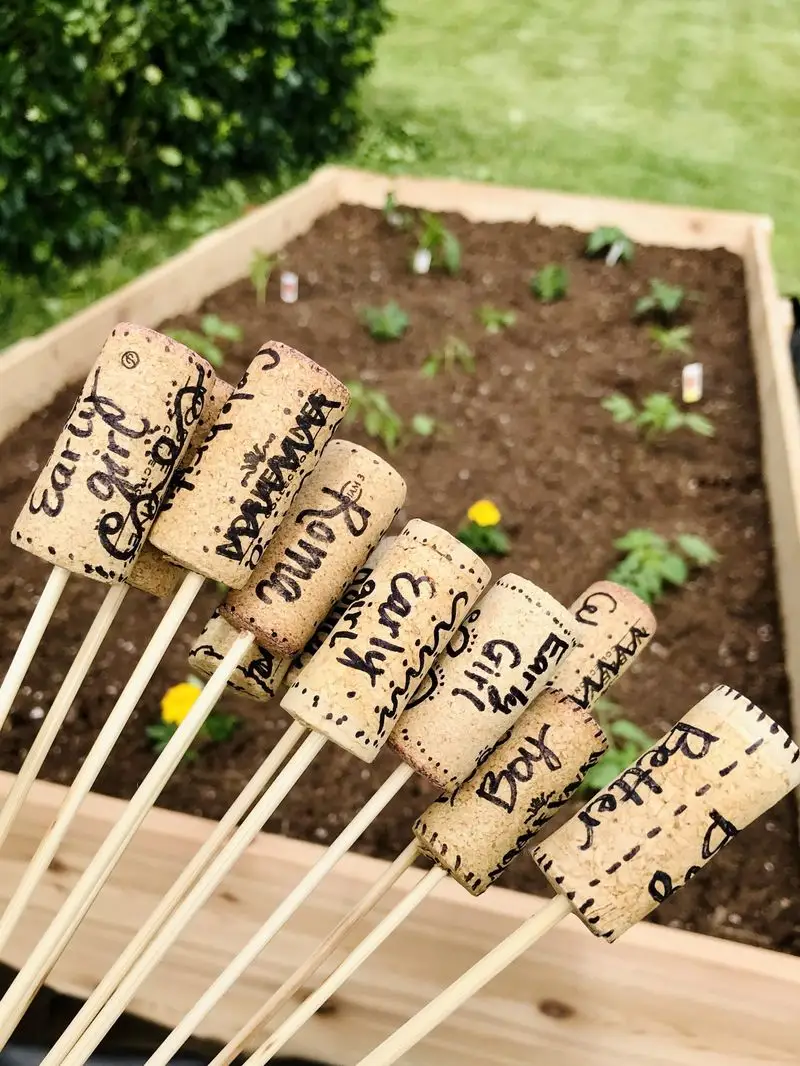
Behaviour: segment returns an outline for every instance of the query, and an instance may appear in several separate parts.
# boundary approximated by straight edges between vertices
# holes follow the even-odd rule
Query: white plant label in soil
[[[415,274],[423,275],[429,272],[432,258],[430,249],[424,248],[418,248],[415,252],[412,265],[412,269]]]
[[[282,302],[289,304],[297,302],[299,294],[299,279],[297,274],[289,271],[285,271],[281,273],[280,282],[280,298]]]
[[[703,394],[703,364],[699,362],[685,365],[682,371],[682,398],[684,403],[695,403],[701,401]]]

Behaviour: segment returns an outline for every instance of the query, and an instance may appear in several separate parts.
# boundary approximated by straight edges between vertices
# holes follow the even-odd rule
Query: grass
[[[346,161],[390,171],[464,176],[479,180],[766,213],[776,219],[775,254],[783,291],[800,291],[800,226],[794,189],[800,166],[800,141],[790,135],[796,118],[797,55],[800,51],[800,26],[790,3],[767,0],[758,6],[744,0],[606,0],[590,6],[578,0],[511,0],[490,10],[482,0],[453,0],[439,5],[426,0],[391,0],[396,20],[379,45],[377,66],[363,93],[367,124],[360,144]],[[0,347],[49,327],[219,225],[239,216],[246,202],[259,203],[290,183],[288,178],[276,184],[231,182],[159,225],[139,217],[114,254],[101,263],[42,283],[0,274]]]

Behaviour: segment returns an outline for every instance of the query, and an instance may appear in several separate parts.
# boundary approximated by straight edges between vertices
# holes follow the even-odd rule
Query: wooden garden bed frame
[[[302,185],[218,231],[41,336],[18,343],[0,356],[0,440],[63,389],[82,380],[109,330],[121,319],[151,326],[196,308],[209,295],[247,274],[254,251],[274,253],[340,203],[380,208],[391,188],[401,203],[434,211],[456,211],[475,222],[529,221],[590,231],[601,224],[618,225],[637,243],[689,248],[725,247],[744,259],[752,347],[758,382],[764,476],[769,496],[795,736],[800,741],[800,412],[787,351],[787,314],[778,294],[770,253],[772,222],[766,217],[561,194],[448,180],[396,178],[328,166]],[[636,928],[613,947],[598,942],[570,918],[403,1060],[409,1066],[532,1066],[558,1061],[559,1066],[606,1066],[616,1060],[646,1066],[760,1066],[797,1061],[800,958],[647,924]],[[334,1063],[352,1063],[542,904],[541,900],[496,887],[476,901],[446,882],[292,1042],[287,1051]],[[317,846],[265,834],[261,836],[135,999],[133,1010],[165,1025],[174,1024],[321,853]],[[86,996],[200,844],[210,825],[204,820],[159,809],[151,813],[52,976],[54,988]],[[381,862],[349,855],[294,918],[275,944],[203,1023],[200,1034],[225,1040],[281,982],[380,873]],[[121,810],[121,802],[92,794],[2,960],[19,966]],[[0,858],[0,905],[8,898],[64,795],[62,787],[38,782]],[[415,879],[409,873],[376,911],[382,915]],[[9,789],[10,775],[0,773],[0,797]]]

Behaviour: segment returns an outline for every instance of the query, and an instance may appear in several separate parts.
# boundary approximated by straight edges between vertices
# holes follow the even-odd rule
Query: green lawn
[[[363,94],[369,125],[350,161],[396,171],[458,175],[484,180],[769,213],[776,221],[775,253],[784,290],[800,290],[800,215],[798,208],[800,81],[800,24],[789,0],[637,0],[508,0],[493,6],[482,0],[393,0],[396,21],[380,44],[377,67]],[[0,347],[42,329],[122,283],[211,228],[237,216],[243,199],[260,200],[275,190],[273,186],[244,187],[232,182],[228,189],[207,195],[201,203],[176,214],[166,227],[143,222],[104,263],[78,272],[69,280],[43,287],[29,280],[0,275]]]
[[[797,208],[800,159],[800,21],[787,0],[609,0],[509,0],[493,6],[482,0],[393,0],[396,22],[382,42],[367,97],[377,114],[410,118],[431,148],[409,169],[469,176],[500,182],[769,213],[776,221],[775,252],[784,288],[800,288],[800,213]]]

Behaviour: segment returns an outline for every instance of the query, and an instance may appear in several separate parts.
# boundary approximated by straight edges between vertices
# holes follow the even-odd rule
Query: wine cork
[[[571,699],[557,689],[543,691],[513,727],[509,729],[483,758],[468,779],[450,795],[443,794],[417,821],[412,829],[421,849],[443,867],[474,896],[481,895],[578,787],[582,778],[607,749],[607,740],[590,713],[575,707]]]
[[[464,620],[446,649],[430,669],[390,737],[389,744],[404,761],[448,793],[471,774],[477,761],[520,716],[577,642],[573,634],[577,626],[569,611],[536,585],[512,573],[496,581]]]
[[[390,525],[405,500],[406,484],[395,469],[368,450],[345,440],[332,440],[299,490],[283,522],[268,545],[253,576],[243,589],[229,593],[219,614],[239,630],[252,632],[261,646],[284,658],[300,652]]]
[[[371,575],[376,566],[396,540],[395,536],[387,536],[380,541],[360,568],[350,584],[312,636],[302,651],[294,657],[284,680],[285,686],[290,687],[294,684],[302,670],[321,647],[350,606],[359,598],[363,585]]]
[[[244,587],[258,564],[266,546],[286,514],[306,475],[314,468],[322,450],[347,409],[349,394],[345,386],[320,366],[287,345],[272,341],[263,346],[234,390],[174,495],[167,501],[151,532],[151,542],[173,562],[234,589]]]
[[[583,777],[605,751],[608,742],[591,715],[592,704],[640,655],[655,632],[655,619],[647,606],[628,590],[604,580],[591,586],[571,606],[574,630],[580,644],[558,665],[543,691],[488,752],[482,752],[474,772],[449,797],[434,803],[413,828],[421,847],[471,893],[482,894],[575,791]]]
[[[578,645],[551,678],[549,684],[565,693],[578,709],[588,710],[612,683],[624,674],[652,638],[656,629],[656,620],[650,608],[629,589],[608,581],[599,581],[591,586],[569,607],[577,623]]]
[[[531,854],[554,888],[566,895],[581,920],[596,935],[612,942],[686,883],[732,838],[800,783],[800,750],[783,729],[748,699],[728,687],[720,686],[697,704],[668,733]]]
[[[118,584],[127,580],[166,494],[168,483],[189,445],[192,432],[200,419],[213,369],[190,349],[155,331],[122,322],[112,330],[86,380],[51,455],[41,473],[12,531],[12,542],[53,564],[105,583]]]
[[[267,701],[275,695],[290,663],[290,659],[276,657],[269,651],[254,644],[243,657],[228,682],[231,688],[255,700]],[[205,677],[212,675],[239,635],[239,631],[232,626],[215,611],[189,653],[189,665],[195,671]]]
[[[151,595],[161,598],[173,597],[186,572],[173,564],[147,540],[144,544],[127,579],[129,585]],[[189,446],[170,482],[166,499],[174,493],[190,468],[200,447],[233,391],[233,386],[214,376],[207,386],[208,390],[202,414],[191,437]]]
[[[372,762],[399,718],[422,677],[483,590],[490,575],[488,567],[467,547],[442,529],[419,520],[411,520],[362,587],[362,591],[282,701],[282,706],[303,724],[318,731],[364,761]]]

